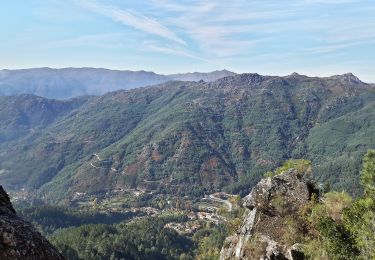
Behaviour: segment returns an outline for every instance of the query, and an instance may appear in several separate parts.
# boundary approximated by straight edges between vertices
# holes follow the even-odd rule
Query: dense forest
[[[187,236],[178,233],[174,230],[164,227],[169,222],[182,223],[187,222],[187,216],[182,212],[171,213],[156,217],[146,217],[128,221],[111,218],[107,219],[98,214],[79,213],[59,208],[40,207],[21,211],[24,217],[30,221],[48,236],[50,241],[69,259],[191,259],[201,255],[204,259],[208,257],[217,258],[224,240],[234,229],[228,224],[215,225],[208,223],[192,235]],[[57,211],[62,215],[56,216]]]
[[[226,238],[238,229],[244,215],[244,210],[239,199],[235,204],[235,210],[231,212],[221,209],[219,213],[227,217],[227,222],[220,224],[207,223],[191,234],[180,233],[166,227],[166,223],[184,223],[188,221],[188,211],[181,210],[169,211],[157,216],[147,216],[135,217],[128,214],[115,213],[105,214],[98,212],[47,206],[27,208],[20,210],[21,215],[30,221],[49,237],[50,240],[68,259],[218,259],[221,248]],[[375,151],[370,149],[364,157],[359,179],[364,192],[359,196],[353,199],[347,192],[330,190],[329,186],[316,185],[323,193],[319,197],[313,197],[300,213],[292,218],[285,227],[285,240],[291,243],[302,243],[304,255],[310,259],[372,259],[375,255]],[[299,172],[303,172],[312,165],[306,160],[289,160],[273,171],[265,172],[264,178],[275,176],[293,168]]]

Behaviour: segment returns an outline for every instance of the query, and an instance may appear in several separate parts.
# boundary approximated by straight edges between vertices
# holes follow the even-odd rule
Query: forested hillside
[[[86,102],[91,97],[85,96],[63,101],[48,99],[31,95],[19,95],[21,96],[3,97],[0,96],[0,116],[1,120],[0,131],[1,132],[0,139],[0,144],[21,138],[27,134],[39,131],[47,127],[58,119],[69,114],[72,111],[78,108]]]
[[[78,193],[95,194],[117,189],[140,189],[159,193],[198,196],[224,188],[233,193],[246,194],[267,170],[275,168],[288,158],[303,158],[312,160],[315,178],[323,183],[328,182],[339,190],[343,189],[354,194],[359,194],[361,189],[357,182],[360,159],[366,150],[375,146],[375,90],[373,86],[362,82],[352,74],[348,74],[326,78],[313,78],[295,74],[284,77],[243,74],[223,78],[211,83],[201,82],[171,82],[156,86],[125,91],[112,92],[99,97],[89,97],[58,113],[54,112],[54,117],[46,123],[38,123],[36,129],[31,119],[25,124],[27,129],[12,137],[2,138],[0,146],[0,181],[13,190],[24,189],[38,194],[39,198],[51,201],[70,202]],[[0,120],[5,120],[22,103],[10,102],[0,108]],[[48,103],[58,102],[28,95],[28,99]],[[35,113],[48,110],[49,106],[35,106],[26,110],[34,109]],[[0,129],[0,136],[5,136],[10,131],[6,127]],[[3,100],[19,100],[19,97],[8,97]]]
[[[306,160],[288,160],[282,166],[264,174],[262,179],[243,200],[237,196],[233,196],[227,201],[231,203],[230,209],[216,208],[216,216],[223,221],[216,223],[209,219],[203,219],[198,217],[209,213],[209,207],[205,207],[205,213],[196,208],[200,202],[194,204],[192,208],[183,210],[175,208],[166,209],[153,216],[135,217],[128,213],[100,213],[95,209],[55,207],[36,207],[20,210],[22,216],[31,222],[48,236],[49,240],[69,259],[210,259],[258,259],[266,257],[270,259],[372,259],[375,253],[374,249],[375,213],[374,201],[375,179],[375,151],[371,150],[364,156],[359,178],[364,191],[358,198],[351,198],[349,194],[341,191],[330,190],[328,186],[322,187],[319,183],[312,180],[311,162]]]

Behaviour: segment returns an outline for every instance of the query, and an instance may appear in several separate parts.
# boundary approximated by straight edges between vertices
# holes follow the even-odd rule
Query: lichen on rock
[[[243,204],[247,209],[244,219],[240,227],[235,234],[227,238],[221,251],[220,260],[233,259],[304,259],[299,240],[304,231],[304,227],[299,218],[299,214],[302,208],[308,204],[311,198],[314,193],[318,195],[318,191],[315,187],[314,183],[294,169],[290,169],[280,174],[263,179],[253,188],[250,194],[243,199]]]

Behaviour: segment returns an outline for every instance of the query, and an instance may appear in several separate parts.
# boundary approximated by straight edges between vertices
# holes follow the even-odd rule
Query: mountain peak
[[[246,81],[246,83],[250,83],[251,84],[255,83],[259,83],[264,80],[264,76],[261,75],[257,73],[247,73],[239,75],[239,77],[242,81]]]
[[[335,79],[333,80],[338,80],[344,83],[350,83],[359,84],[363,84],[363,82],[356,76],[352,73],[344,73],[346,74],[339,75],[335,75],[329,78]]]
[[[260,75],[256,73],[245,73],[241,74],[237,74],[231,75],[221,78],[216,81],[219,85],[229,85],[233,84],[240,85],[245,85],[256,84],[261,82],[264,80],[265,76]]]

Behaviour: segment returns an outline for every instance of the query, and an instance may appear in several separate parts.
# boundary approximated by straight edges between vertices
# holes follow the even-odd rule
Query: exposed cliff
[[[318,194],[312,182],[305,178],[305,174],[300,174],[294,169],[290,169],[276,176],[263,179],[254,187],[249,195],[244,198],[244,205],[248,210],[242,223],[236,234],[227,238],[221,252],[220,259],[303,259],[303,254],[298,243],[302,233],[307,232],[305,224],[299,218],[299,214],[304,207],[308,204],[313,194]]]
[[[35,230],[31,224],[18,217],[11,203],[7,194],[0,185],[0,235],[1,233],[0,242],[0,260],[4,259],[26,260],[30,259],[47,260],[54,260],[65,259],[39,232]]]

